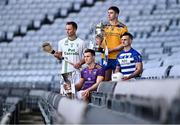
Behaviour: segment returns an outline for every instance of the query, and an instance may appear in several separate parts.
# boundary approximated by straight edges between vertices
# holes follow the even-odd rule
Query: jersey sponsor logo
[[[124,53],[120,55],[118,60],[121,65],[126,64],[133,63],[134,59],[135,58],[133,58],[131,53]]]
[[[132,58],[122,58],[118,59],[118,60],[121,65],[126,64],[132,63],[134,59]]]
[[[77,52],[74,53],[70,52],[64,52],[64,55],[79,55],[79,53]]]
[[[75,52],[75,49],[70,49],[69,47],[68,52],[74,53],[72,52]]]
[[[79,55],[79,54],[78,51],[77,53],[75,49],[71,49],[69,48],[65,53],[64,51],[64,55]]]

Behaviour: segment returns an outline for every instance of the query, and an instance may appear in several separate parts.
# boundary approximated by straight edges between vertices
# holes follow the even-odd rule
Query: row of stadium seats
[[[76,99],[71,100],[58,94],[50,92],[46,92],[43,96],[40,97],[40,102],[39,100],[38,105],[44,118],[46,122],[46,124],[86,124],[108,124],[132,123],[149,123],[149,122],[135,118],[130,116],[131,117],[126,118],[126,115],[122,116],[121,114],[115,113],[113,111],[105,109],[89,104],[87,105],[88,104],[84,102]]]
[[[180,108],[178,107],[179,103],[179,89],[180,85],[178,79],[172,79],[166,80],[168,79],[164,80],[144,80],[128,82],[102,82],[99,87],[97,92],[93,92],[91,95],[91,103],[92,103],[101,107],[105,107],[112,110],[116,111],[116,112],[132,114],[138,117],[149,120],[155,123],[178,123],[179,121],[177,118],[179,117],[178,113],[180,112]]]
[[[84,115],[87,105],[86,103],[81,101],[75,100],[71,100],[65,97],[63,97],[58,94],[50,92],[48,92],[43,95],[42,95],[40,100],[39,103],[39,107],[40,107],[42,112],[45,112],[44,117],[46,117],[50,118],[49,121],[53,122],[50,124],[58,124],[62,123],[67,124],[78,124],[83,122],[83,119]],[[54,109],[55,111],[51,110]],[[56,115],[59,114],[61,115]],[[74,108],[75,107],[77,108]]]
[[[129,82],[102,82],[98,88],[98,92],[91,92],[91,100],[88,105],[84,102],[75,99],[71,100],[56,93],[46,91],[42,90],[33,90],[27,91],[23,89],[19,90],[13,89],[11,91],[16,97],[10,96],[6,98],[5,104],[9,110],[13,105],[16,112],[17,113],[11,116],[17,119],[16,124],[19,118],[18,113],[20,110],[23,103],[24,103],[25,107],[29,107],[31,109],[37,109],[39,108],[44,118],[46,123],[51,124],[66,124],[68,123],[79,124],[83,123],[88,124],[98,124],[117,123],[115,124],[124,123],[179,123],[178,116],[180,110],[178,106],[179,104],[179,89],[180,87],[178,79],[171,79],[167,80],[145,80]],[[22,95],[25,96],[26,94],[26,101],[22,103]],[[106,119],[103,118],[106,117]]]
[[[25,71],[13,72],[9,72],[5,71],[4,73],[3,71],[0,77],[0,84],[2,87],[6,83],[5,87],[6,86],[12,86],[15,88],[31,88],[35,89],[39,88],[47,90],[49,90],[51,89],[55,91],[59,91],[59,84],[63,82],[62,78],[58,75],[55,74],[59,74],[53,71],[51,75],[50,72],[46,72],[46,74],[42,71],[40,75],[40,72],[31,72],[30,71],[23,74]],[[180,65],[166,66],[160,66],[160,64],[163,62],[159,61],[159,65],[159,67],[155,60],[153,65],[153,62],[150,62],[149,67],[147,63],[145,66],[147,66],[144,70],[142,74],[142,78],[156,79],[169,78],[178,78],[180,77],[179,70]]]
[[[0,81],[3,82],[5,82],[6,81],[6,77],[10,77],[9,78],[7,81],[12,82],[18,82],[18,80],[23,82],[27,81],[29,78],[29,82],[37,81],[36,82],[44,81],[42,79],[46,78],[46,82],[53,82],[53,77],[55,77],[58,73],[60,69],[54,65],[50,64],[52,65],[46,64],[48,65],[44,65],[42,64],[48,60],[44,61],[42,57],[43,60],[41,64],[37,65],[35,65],[41,62],[36,61],[35,59],[31,61],[35,62],[37,63],[23,63],[25,64],[20,63],[21,65],[21,67],[15,68],[17,67],[13,66],[13,71],[11,70],[6,70],[1,69],[0,73],[0,77],[2,77]],[[153,74],[151,73],[155,74],[152,76],[158,75],[159,77],[160,73],[164,78],[165,77],[179,76],[178,72],[176,74],[172,73],[175,68],[173,67],[180,67],[179,66],[180,62],[179,58],[174,58],[179,54],[177,53],[175,54],[170,56],[166,56],[165,58],[158,61],[159,60],[155,60],[149,61],[144,62],[144,69],[143,76],[147,76],[146,75],[150,76]],[[151,72],[156,69],[158,72]],[[32,66],[31,64],[36,64]],[[166,75],[162,75],[163,74],[168,74]],[[177,72],[178,70],[179,72],[178,68],[177,68]],[[2,60],[1,64],[3,62]],[[17,66],[19,66],[18,64]],[[28,67],[29,65],[29,69]],[[27,70],[28,68],[28,72]]]
[[[43,23],[47,21],[51,23],[58,17],[65,17],[68,15],[69,11],[76,10],[74,11],[79,11],[81,6],[85,4],[90,5],[94,3],[94,0],[80,0],[75,2],[72,0],[59,2],[58,0],[44,0],[46,1],[38,0],[36,1],[32,0],[29,2],[22,0],[9,0],[8,4],[6,5],[1,5],[0,3],[0,25],[2,26],[0,32],[0,40],[12,40],[15,35],[22,34],[26,34],[29,29],[36,29],[40,28]]]
[[[167,80],[145,80],[129,82],[102,82],[98,88],[98,92],[91,92],[91,102],[87,105],[83,102],[75,99],[71,100],[60,95],[56,93],[50,92],[42,92],[38,94],[35,94],[35,96],[39,96],[39,100],[38,105],[44,118],[46,123],[59,124],[73,123],[78,124],[83,123],[98,124],[117,123],[115,124],[124,123],[179,123],[178,119],[180,110],[179,106],[179,89],[180,87],[178,79],[171,79]],[[130,116],[127,118],[126,116]]]

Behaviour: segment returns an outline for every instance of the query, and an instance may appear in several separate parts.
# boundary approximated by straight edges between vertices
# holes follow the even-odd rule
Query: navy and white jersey
[[[132,48],[130,50],[126,52],[123,50],[117,55],[117,66],[120,66],[121,72],[124,76],[128,76],[134,72],[135,71],[135,67],[136,63],[142,62],[142,57],[137,51]]]

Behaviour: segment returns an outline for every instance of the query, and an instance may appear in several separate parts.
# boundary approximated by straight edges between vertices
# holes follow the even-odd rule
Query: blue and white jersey
[[[142,62],[142,57],[137,51],[132,48],[130,50],[126,52],[123,50],[117,55],[117,66],[120,66],[121,72],[124,76],[128,76],[134,72],[135,71],[135,67],[136,63]]]

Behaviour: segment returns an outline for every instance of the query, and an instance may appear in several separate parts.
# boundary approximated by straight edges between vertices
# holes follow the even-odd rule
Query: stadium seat
[[[60,99],[63,97],[59,94],[56,94],[56,95],[53,100],[52,103],[52,104],[56,110],[58,109],[58,105],[60,101]]]
[[[162,60],[150,60],[146,62],[143,62],[143,69],[154,68],[154,67],[158,67],[162,66]]]
[[[171,67],[167,66],[162,66],[164,67],[157,67],[144,69],[141,77],[152,79],[157,79],[166,78],[168,76],[169,68]]]
[[[94,105],[105,106],[107,99],[113,92],[117,82],[109,81],[108,82],[104,81],[100,83],[97,89],[97,92],[95,91],[94,90],[91,94],[91,103],[96,104]]]
[[[20,97],[24,98],[29,95],[29,90],[27,89],[17,89],[17,86],[15,89],[11,89],[11,93],[10,94],[11,96]]]
[[[16,97],[7,97],[5,103],[8,104],[13,104],[11,105],[15,104],[15,105],[19,103],[20,103],[21,99],[22,98]]]
[[[3,97],[7,97],[10,93],[10,89],[8,88],[3,88],[2,89],[3,85],[0,90],[0,96]]]
[[[175,65],[174,64],[170,70],[169,75],[170,78],[180,78],[180,65],[178,64]]]
[[[113,82],[112,80],[112,82],[108,81],[109,82],[102,81],[104,82],[101,82],[97,89],[97,92],[108,93],[113,93],[115,87],[117,82]]]
[[[87,106],[88,105],[84,102],[77,100],[71,100],[65,97],[63,98],[59,101],[57,112],[58,110],[58,113],[62,115],[62,116],[65,120],[65,122],[64,120],[65,124],[78,124],[83,123],[83,120]]]
[[[81,7],[85,2],[85,0],[79,0],[75,1],[75,2],[73,7],[75,11],[80,11]]]
[[[30,90],[28,98],[26,98],[26,100],[27,108],[34,109],[38,109],[38,102],[40,97],[44,97],[42,96],[48,91],[42,90]]]
[[[171,56],[173,57],[165,58],[163,62],[163,66],[166,66],[171,65],[172,66],[173,65],[180,64],[180,59],[175,57],[178,57],[176,56]]]

